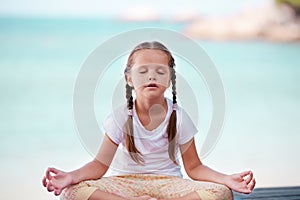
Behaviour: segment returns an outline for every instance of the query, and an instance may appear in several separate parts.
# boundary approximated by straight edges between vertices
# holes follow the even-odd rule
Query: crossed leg
[[[105,192],[98,190],[96,190],[89,198],[88,200],[112,200],[110,199],[119,200],[161,200],[156,198],[155,198],[145,195],[146,196],[134,197],[126,197],[119,195],[114,194]],[[168,200],[201,200],[201,199],[197,193],[195,191],[184,196],[176,198],[168,198]]]
[[[95,181],[85,181],[66,189],[61,197],[62,200],[104,200],[108,199],[121,200],[159,200],[163,199],[174,200],[193,200],[210,199],[215,200],[222,199],[231,200],[233,199],[231,190],[224,186],[219,184],[204,182],[194,181],[178,177],[156,176],[136,176],[120,177],[113,177],[105,178]]]

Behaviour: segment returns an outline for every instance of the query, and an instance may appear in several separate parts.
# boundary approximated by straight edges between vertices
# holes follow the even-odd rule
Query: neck
[[[162,123],[165,118],[167,112],[168,106],[166,101],[164,97],[159,99],[153,100],[148,100],[142,99],[137,97],[135,105],[136,111],[140,121],[145,128],[150,131],[156,128]]]
[[[137,112],[141,114],[143,113],[145,114],[149,114],[149,111],[153,108],[159,106],[164,108],[164,110],[167,110],[167,103],[163,95],[162,97],[155,99],[142,99],[137,97],[136,100],[135,107]]]

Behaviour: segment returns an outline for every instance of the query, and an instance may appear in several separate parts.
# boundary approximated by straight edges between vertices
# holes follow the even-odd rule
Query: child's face
[[[165,90],[170,86],[170,70],[168,65],[169,61],[169,58],[164,51],[156,50],[144,49],[146,50],[141,50],[135,53],[133,59],[133,64],[128,75],[128,84],[134,88],[136,92],[137,96],[141,95],[144,97],[153,98],[158,97],[164,95]]]

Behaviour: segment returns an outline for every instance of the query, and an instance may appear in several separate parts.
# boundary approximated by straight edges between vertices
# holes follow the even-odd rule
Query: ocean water
[[[184,29],[185,24],[166,21],[146,23],[132,22],[126,22],[109,19],[24,19],[0,18],[0,27],[0,153],[1,159],[0,166],[2,179],[1,184],[3,199],[42,199],[56,199],[41,186],[41,179],[45,170],[49,166],[54,166],[66,171],[74,169],[84,164],[93,158],[82,144],[75,126],[73,108],[73,92],[76,79],[82,64],[90,53],[99,45],[112,36],[122,32],[145,27],[156,27],[179,31]],[[257,185],[261,187],[270,186],[277,186],[300,185],[300,180],[296,175],[300,166],[299,154],[300,128],[299,124],[300,116],[300,65],[299,61],[300,49],[300,43],[276,43],[261,41],[214,42],[210,41],[196,40],[198,44],[202,46],[215,64],[224,84],[226,99],[226,116],[222,135],[213,151],[203,159],[204,163],[217,170],[227,173],[239,172],[245,169],[252,169],[257,179]],[[101,89],[109,88],[111,83],[107,82],[107,87],[98,87],[95,106],[97,116],[100,121],[108,113],[97,103],[106,98],[112,98],[101,93]],[[197,139],[201,141],[209,124],[209,119],[205,119],[205,114],[212,111],[203,106],[204,114],[200,114],[200,129]],[[210,100],[204,95],[196,94],[197,98]],[[200,85],[189,85],[194,88]],[[185,71],[188,77],[189,71]],[[201,148],[201,142],[197,145]]]

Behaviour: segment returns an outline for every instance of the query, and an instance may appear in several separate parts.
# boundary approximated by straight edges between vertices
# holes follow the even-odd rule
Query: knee
[[[233,194],[231,190],[227,187],[223,185],[215,184],[213,184],[209,186],[211,187],[204,188],[200,188],[196,190],[197,193],[200,198],[200,199],[221,200],[219,199],[226,200],[233,200]]]
[[[88,181],[84,181],[74,185],[72,185],[66,188],[60,196],[60,200],[88,200],[89,198],[92,194],[97,188],[88,183],[90,182]]]

